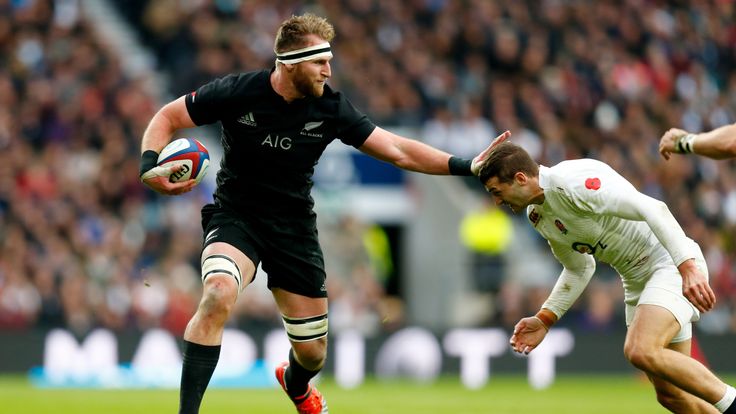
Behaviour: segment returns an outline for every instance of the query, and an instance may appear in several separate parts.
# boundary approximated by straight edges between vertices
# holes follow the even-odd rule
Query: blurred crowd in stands
[[[164,74],[170,96],[179,96],[224,73],[272,67],[275,28],[289,15],[309,11],[326,16],[336,27],[331,85],[344,93],[379,125],[415,128],[426,142],[461,156],[472,157],[500,131],[507,130],[545,166],[569,158],[594,157],[612,165],[647,194],[665,200],[690,237],[701,243],[719,304],[697,327],[712,333],[736,332],[736,163],[680,155],[666,163],[657,152],[658,138],[672,125],[696,132],[736,121],[736,3],[728,0],[683,1],[443,0],[382,1],[378,0],[119,0],[113,2],[157,58],[157,70]],[[198,262],[201,245],[199,208],[211,198],[212,185],[204,184],[188,195],[165,199],[144,188],[138,181],[139,139],[151,116],[166,99],[152,90],[148,76],[125,74],[120,63],[126,59],[102,40],[76,0],[0,0],[0,330],[63,326],[81,334],[98,325],[117,330],[161,326],[179,335],[195,308],[201,287]],[[369,225],[349,218],[330,220],[322,236],[327,260],[335,326],[354,324],[376,332],[387,309],[400,313],[396,299],[385,297],[382,273],[370,256]],[[499,305],[484,323],[513,326],[516,317],[536,311],[557,274],[530,285],[513,269],[514,255],[506,254],[497,269],[502,279],[491,286]],[[602,269],[566,323],[596,330],[622,329],[621,288],[615,274]],[[278,316],[264,287],[247,290],[235,323],[279,324]],[[515,233],[530,244],[541,243],[530,235],[522,217],[514,216]]]

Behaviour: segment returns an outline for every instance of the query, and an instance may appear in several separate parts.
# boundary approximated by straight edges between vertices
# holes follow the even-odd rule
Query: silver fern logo
[[[309,136],[313,137],[317,137],[321,138],[323,134],[319,133],[309,132],[319,127],[323,124],[324,121],[315,121],[311,122],[306,122],[300,134]]]

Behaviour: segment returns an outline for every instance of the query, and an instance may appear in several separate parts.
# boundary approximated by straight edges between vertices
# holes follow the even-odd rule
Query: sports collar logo
[[[255,120],[252,112],[250,112],[246,114],[237,119],[237,122],[245,125],[252,126],[257,126],[257,124]]]
[[[537,211],[537,210],[533,208],[529,213],[528,217],[532,224],[536,227],[536,226],[539,222],[541,218],[541,216]]]
[[[317,137],[321,138],[323,134],[319,133],[309,132],[311,131],[318,128],[319,127],[325,122],[323,121],[314,121],[312,122],[307,122],[304,126],[300,133],[301,135],[305,135],[313,137]]]

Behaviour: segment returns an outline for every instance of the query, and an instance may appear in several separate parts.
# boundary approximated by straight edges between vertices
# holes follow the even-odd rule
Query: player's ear
[[[519,171],[514,174],[514,179],[518,184],[523,185],[528,181],[528,178],[524,172],[520,171]]]

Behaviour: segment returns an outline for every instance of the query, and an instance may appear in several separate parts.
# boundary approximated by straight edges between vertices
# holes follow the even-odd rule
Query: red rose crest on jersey
[[[585,182],[585,187],[588,189],[594,190],[598,190],[601,186],[601,182],[599,178],[587,178]]]
[[[532,209],[528,216],[529,219],[533,224],[535,226],[537,225],[541,217],[541,215],[535,210],[537,209]]]

